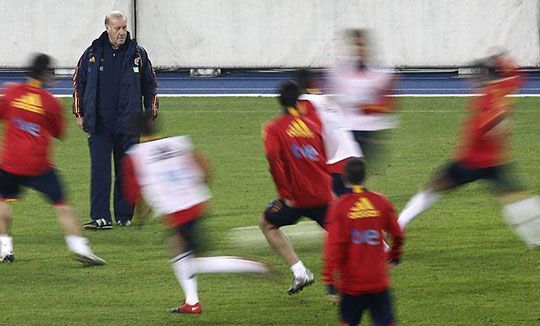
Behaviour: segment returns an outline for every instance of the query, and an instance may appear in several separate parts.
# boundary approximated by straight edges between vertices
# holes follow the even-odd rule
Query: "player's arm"
[[[138,183],[136,176],[133,162],[128,153],[122,158],[121,167],[121,173],[123,185],[124,195],[126,199],[130,204],[134,206],[141,200],[141,195],[140,186]]]
[[[142,199],[141,188],[136,177],[134,165],[128,153],[122,158],[121,165],[121,171],[122,183],[125,199],[126,197],[127,202],[134,206],[134,212],[132,222],[136,225],[142,226],[149,217],[151,210],[150,206]]]
[[[209,161],[203,154],[196,150],[194,152],[194,156],[195,160],[204,173],[204,183],[208,182],[211,178],[211,166]]]
[[[494,87],[496,87],[496,91],[502,93],[502,96],[509,94],[515,91],[524,84],[525,80],[522,73],[519,72],[518,67],[514,60],[507,54],[501,54],[503,55],[498,55],[493,58],[494,64],[497,70],[502,73],[503,77],[502,79],[496,81]]]
[[[397,98],[393,96],[394,92],[393,90],[396,88],[397,82],[397,78],[392,75],[389,79],[385,87],[381,89],[378,99],[375,103],[371,104],[365,104],[360,107],[364,113],[392,113],[396,111],[397,105]]]
[[[385,228],[385,232],[391,236],[392,242],[390,250],[387,254],[387,257],[390,264],[394,266],[399,264],[402,252],[402,248],[404,241],[404,235],[402,230],[397,221],[397,216],[394,208],[392,204],[386,199],[384,199],[386,207],[385,212],[386,224]]]
[[[326,228],[327,232],[324,244],[324,253],[323,282],[328,286],[336,286],[341,271],[345,263],[348,237],[345,224],[339,213],[339,207],[334,202],[329,209],[326,218]]]
[[[150,60],[149,59],[147,53],[141,47],[142,63],[141,90],[144,102],[144,107],[146,114],[152,116],[153,118],[157,117],[158,112],[159,102],[157,94],[158,85],[157,84],[155,71]]]
[[[83,118],[83,101],[85,89],[87,82],[87,77],[89,54],[89,50],[86,50],[81,57],[78,62],[73,76],[73,95],[72,112],[76,118]]]
[[[286,175],[284,171],[283,164],[281,157],[281,146],[279,141],[275,135],[269,127],[265,126],[263,128],[263,139],[265,151],[265,155],[267,159],[269,164],[269,168],[270,172],[279,194],[280,198],[285,199],[290,199],[290,195],[289,188]]]
[[[5,95],[5,86],[3,83],[0,87],[0,120],[5,120],[6,116],[7,106],[7,101]]]
[[[506,109],[505,99],[489,93],[477,99],[472,104],[478,107],[474,110],[478,112],[478,114],[474,121],[475,127],[471,136],[476,139],[487,137],[490,138],[496,138],[500,137],[509,131],[509,125],[507,117],[508,117],[510,113],[508,109]]]

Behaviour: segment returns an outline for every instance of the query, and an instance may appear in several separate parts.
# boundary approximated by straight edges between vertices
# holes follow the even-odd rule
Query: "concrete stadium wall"
[[[331,59],[336,50],[341,31],[348,27],[366,27],[372,29],[380,62],[389,65],[407,67],[461,66],[486,54],[490,47],[497,45],[510,49],[522,66],[540,66],[540,4],[538,0],[464,0],[442,1],[420,0],[209,0],[201,1],[137,0],[137,39],[148,51],[155,66],[162,68],[195,67],[324,67]],[[61,67],[73,67],[85,47],[103,31],[103,17],[106,12],[115,9],[124,10],[132,23],[132,0],[61,1],[57,0],[1,0],[0,5],[0,25],[3,32],[3,45],[0,49],[0,67],[22,67],[29,54],[35,51],[48,52],[56,57]]]
[[[39,52],[50,54],[55,58],[57,66],[65,68],[74,67],[85,49],[90,45],[91,41],[99,36],[104,30],[104,19],[107,12],[114,10],[121,10],[132,18],[132,0],[0,0],[0,29],[1,33],[0,58],[0,68],[18,68],[26,66],[32,53]]]

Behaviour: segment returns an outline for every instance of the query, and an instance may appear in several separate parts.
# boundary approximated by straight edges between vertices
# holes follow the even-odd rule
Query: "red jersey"
[[[28,83],[19,83],[9,86],[0,98],[0,119],[5,122],[0,168],[13,174],[30,176],[42,174],[52,167],[51,157],[52,149],[52,138],[60,138],[64,132],[65,122],[61,105],[50,93],[41,88],[41,82],[30,79]]]
[[[508,62],[501,59],[499,65],[508,77],[503,79],[493,81],[478,91],[482,95],[471,100],[469,106],[470,114],[463,126],[462,134],[460,144],[456,151],[456,159],[461,162],[466,166],[472,168],[483,168],[501,165],[505,163],[508,159],[508,146],[509,140],[507,134],[498,132],[496,133],[489,133],[494,127],[505,119],[510,115],[511,107],[508,99],[504,97],[511,93],[521,86],[524,81],[522,77],[514,67]]]
[[[399,259],[403,240],[403,233],[397,222],[395,211],[391,203],[381,194],[360,189],[355,189],[353,193],[343,195],[330,206],[327,218],[327,235],[324,247],[324,266],[323,279],[326,284],[336,284],[342,293],[353,295],[380,292],[390,285],[387,270],[387,258],[394,259]],[[383,231],[389,233],[392,238],[392,246],[388,258],[384,251],[383,240]]]
[[[284,114],[278,118],[268,123],[263,130],[263,137],[266,157],[270,166],[270,171],[280,197],[292,201],[295,207],[314,207],[326,205],[332,200],[331,179],[326,167],[326,156],[322,138],[320,125],[302,116],[294,117],[288,114]]]

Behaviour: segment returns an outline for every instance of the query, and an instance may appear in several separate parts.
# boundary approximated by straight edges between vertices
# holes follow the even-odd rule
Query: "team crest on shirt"
[[[88,61],[90,62],[88,63],[95,63],[96,60],[94,56],[92,56],[94,55],[90,56]]]

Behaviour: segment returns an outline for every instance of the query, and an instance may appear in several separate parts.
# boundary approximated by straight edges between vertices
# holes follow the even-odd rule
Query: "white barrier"
[[[486,54],[488,48],[494,45],[501,45],[511,50],[521,66],[540,66],[539,20],[540,4],[537,0],[463,0],[443,1],[421,0],[221,0],[187,1],[165,0],[156,1],[138,0],[137,5],[137,39],[148,51],[155,66],[163,68],[174,67],[273,67],[324,66],[332,57],[339,31],[347,27],[367,27],[373,30],[381,60],[390,65],[410,67],[460,66]],[[103,1],[1,0],[0,5],[1,25],[3,45],[0,49],[0,67],[23,67],[28,54],[35,51],[51,53],[62,67],[73,67],[85,47],[103,31],[103,17],[108,10],[117,9],[124,10],[132,21],[132,0]]]
[[[104,31],[104,19],[107,12],[117,9],[132,17],[132,0],[0,0],[0,28],[2,36],[0,50],[0,68],[17,68],[26,66],[32,53],[39,52],[50,54],[55,58],[57,67],[67,68],[74,67],[85,49]]]

